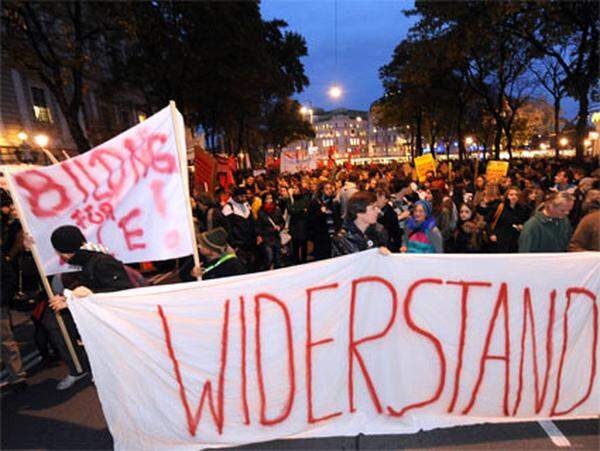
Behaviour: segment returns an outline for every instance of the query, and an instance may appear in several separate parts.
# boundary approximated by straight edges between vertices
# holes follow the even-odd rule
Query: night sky
[[[303,103],[328,110],[340,107],[363,110],[368,110],[369,106],[384,93],[378,74],[379,68],[390,61],[395,47],[406,35],[415,18],[406,18],[401,11],[413,8],[413,0],[338,0],[337,6],[338,68],[336,73],[335,66],[335,48],[334,17],[335,5],[333,0],[262,0],[261,5],[261,13],[265,20],[276,18],[285,20],[289,25],[288,29],[300,33],[306,40],[308,48],[308,56],[303,59],[305,70],[310,80],[310,87],[295,97]],[[571,99],[563,101],[564,116],[571,120],[577,113],[577,104]],[[335,101],[327,97],[327,90],[336,81],[344,90],[344,95]],[[539,95],[545,95],[540,89]]]
[[[335,6],[333,0],[313,0],[307,1],[285,0],[262,0],[261,5],[262,16],[266,20],[277,18],[285,20],[289,25],[288,29],[299,33],[306,38],[309,56],[303,59],[305,70],[310,80],[310,86],[303,92],[295,97],[302,102],[326,109],[341,107],[364,110],[368,110],[370,104],[383,94],[382,84],[378,76],[379,68],[390,61],[395,47],[406,34],[414,20],[405,18],[401,10],[413,8],[413,1],[385,0],[339,0],[337,5],[338,65],[337,75],[335,69]],[[336,101],[330,99],[327,95],[327,90],[335,80],[344,89],[344,95]]]

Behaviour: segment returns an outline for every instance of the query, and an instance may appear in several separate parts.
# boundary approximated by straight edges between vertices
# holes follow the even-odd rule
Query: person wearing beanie
[[[199,251],[202,258],[206,263],[199,267],[195,267],[192,272],[192,276],[200,277],[204,280],[213,279],[232,276],[246,273],[246,269],[242,263],[237,257],[235,252],[229,245],[227,241],[227,233],[224,228],[220,227],[201,233],[198,240]]]
[[[427,200],[418,200],[414,205],[412,215],[406,222],[404,233],[403,245],[400,251],[411,253],[443,253],[443,239],[441,234],[432,215],[432,206]]]
[[[55,292],[61,293],[63,289],[72,289],[75,297],[84,297],[96,292],[111,292],[135,287],[132,276],[123,263],[111,256],[104,246],[88,242],[79,228],[72,225],[64,225],[54,230],[51,236],[51,243],[58,255],[71,266],[78,267],[79,271],[71,273],[66,278],[64,274],[56,275],[52,282]],[[82,346],[75,346],[78,358],[82,365],[84,373],[78,373],[75,367],[58,326],[56,319],[48,308],[42,314],[41,320],[49,333],[50,339],[58,350],[61,357],[67,364],[70,373],[56,385],[58,390],[66,390],[86,376],[89,369],[89,363]],[[61,294],[57,294],[49,300],[50,307],[56,311],[60,310],[69,335],[73,343],[77,343],[79,339],[79,334],[68,308],[65,297]]]

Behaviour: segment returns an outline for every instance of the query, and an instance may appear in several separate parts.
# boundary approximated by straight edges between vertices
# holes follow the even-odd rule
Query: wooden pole
[[[20,218],[24,233],[32,237],[31,232],[17,193],[10,168],[6,168],[6,177],[11,196],[16,207]],[[75,367],[79,373],[83,373],[83,369],[75,351],[74,346],[69,336],[63,319],[59,311],[54,311],[56,319]],[[48,298],[52,298],[54,294],[48,281],[35,243],[32,243],[31,250],[32,254]]]
[[[194,251],[194,263],[196,267],[200,267],[200,262],[193,218],[190,200],[189,181],[187,163],[187,157],[184,132],[180,127],[182,125],[177,119],[177,111],[175,101],[170,101],[169,104],[175,135],[175,139],[179,157],[179,164],[185,192],[188,217],[188,225],[191,235]]]

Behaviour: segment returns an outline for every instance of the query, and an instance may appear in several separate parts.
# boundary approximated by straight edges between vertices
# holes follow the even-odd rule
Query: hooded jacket
[[[537,211],[535,215],[526,222],[519,238],[519,252],[523,253],[536,252],[562,252],[566,251],[572,234],[572,229],[568,218],[559,219],[546,216],[542,211]]]

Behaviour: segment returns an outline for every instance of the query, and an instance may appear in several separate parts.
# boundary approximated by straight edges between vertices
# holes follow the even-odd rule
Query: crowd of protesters
[[[239,173],[236,185],[228,192],[222,189],[194,195],[194,215],[200,232],[221,228],[226,231],[229,243],[249,273],[333,257],[383,245],[392,252],[423,253],[498,253],[600,250],[598,238],[598,210],[600,206],[600,173],[595,162],[572,164],[562,161],[537,159],[512,161],[507,175],[495,180],[486,180],[484,164],[472,162],[450,164],[443,162],[421,182],[416,179],[412,166],[405,164],[375,165],[334,170],[322,169],[290,175],[267,172],[257,175]]]
[[[292,175],[269,171],[258,174],[238,172],[236,183],[228,189],[220,187],[211,192],[195,192],[190,196],[202,266],[195,266],[192,257],[166,262],[153,262],[158,271],[175,270],[182,281],[209,279],[280,268],[357,252],[377,247],[396,253],[490,253],[600,251],[600,171],[596,161],[579,163],[557,160],[512,160],[507,175],[496,180],[486,180],[484,162],[440,162],[436,171],[427,173],[426,180],[418,181],[413,168],[407,164],[373,165],[347,168],[321,169]],[[62,293],[64,288],[79,289],[82,296],[90,292],[103,292],[145,285],[145,280],[137,271],[115,259],[102,246],[87,242],[80,230],[73,226],[62,226],[52,234],[52,245],[63,259],[80,268],[78,272],[54,277],[51,283],[56,296],[49,299],[45,296],[9,195],[1,190],[2,214],[2,360],[8,365],[10,381],[15,388],[25,383],[19,354],[10,329],[8,310],[21,298],[36,300],[32,314],[38,350],[44,361],[56,355],[68,363],[69,375],[58,384],[58,390],[66,389],[85,376],[89,368],[83,349],[78,344],[76,352],[83,368],[79,372],[72,363],[52,310],[61,310],[72,342],[81,343]]]

